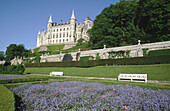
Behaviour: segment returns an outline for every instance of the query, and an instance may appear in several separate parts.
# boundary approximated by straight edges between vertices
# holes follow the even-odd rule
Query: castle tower
[[[71,38],[70,42],[75,42],[75,31],[76,25],[76,21],[74,13],[74,8],[72,11],[72,15],[70,21],[71,28],[70,26],[71,30],[70,29],[71,32]]]
[[[37,38],[37,47],[41,46],[40,45],[40,33],[41,35],[40,31],[41,30],[39,30]]]
[[[84,23],[87,27],[88,29],[92,27],[92,21],[88,15],[87,17],[84,22]]]

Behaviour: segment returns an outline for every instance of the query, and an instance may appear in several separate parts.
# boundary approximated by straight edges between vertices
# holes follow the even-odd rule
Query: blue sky
[[[93,21],[97,15],[99,15],[104,8],[116,3],[120,1],[118,0],[0,0],[0,51],[6,51],[6,47],[7,47],[11,44],[24,44],[25,48],[27,49],[36,48],[36,40],[39,29],[41,32],[44,28],[46,31],[47,24],[50,14],[52,14],[52,18],[53,22],[57,22],[60,23],[61,19],[65,22],[69,21],[71,16],[72,10],[73,9],[74,9],[76,18],[78,23],[83,22],[87,16],[91,16],[90,17]]]

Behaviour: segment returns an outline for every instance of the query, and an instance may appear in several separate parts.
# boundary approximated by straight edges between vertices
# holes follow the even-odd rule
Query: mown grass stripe
[[[2,85],[0,85],[0,111],[14,111],[15,110],[15,106],[13,105],[15,105],[15,101],[14,94],[8,89],[4,86]]]

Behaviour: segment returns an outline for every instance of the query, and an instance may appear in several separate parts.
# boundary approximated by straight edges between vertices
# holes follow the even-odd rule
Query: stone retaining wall
[[[70,53],[69,53],[72,57],[73,58],[72,61],[80,60],[80,57],[89,56],[93,56],[94,60],[96,59],[97,55],[98,53],[99,55],[101,60],[102,59],[108,59],[109,57],[109,53],[107,52],[110,52],[115,51],[113,52],[120,51],[130,51],[129,56],[130,57],[142,57],[143,55],[143,49],[148,49],[148,51],[147,52],[151,50],[166,49],[170,49],[170,41],[165,41],[167,42],[160,42],[154,43],[142,44],[138,43],[138,45],[125,46],[119,47],[107,48],[95,50],[83,51],[76,52]],[[62,61],[65,54],[59,54],[55,55],[47,55],[41,56],[41,61],[39,62],[58,62]],[[81,53],[79,54],[76,53]],[[79,55],[78,57],[76,56]],[[120,58],[122,57],[117,57]],[[76,59],[77,58],[79,59]]]

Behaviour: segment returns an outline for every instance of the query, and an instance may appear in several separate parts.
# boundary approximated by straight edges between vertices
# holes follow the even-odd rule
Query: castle
[[[84,23],[77,23],[77,20],[75,19],[74,10],[72,11],[72,15],[70,21],[71,22],[63,23],[62,24],[62,19],[60,24],[52,22],[52,18],[51,14],[47,25],[47,31],[43,30],[40,34],[40,30],[38,33],[37,40],[37,47],[49,45],[56,44],[76,44],[77,40],[80,40],[78,39],[82,38],[86,41],[88,41],[89,37],[87,33],[88,30],[92,28],[92,21],[89,16],[84,20]]]

